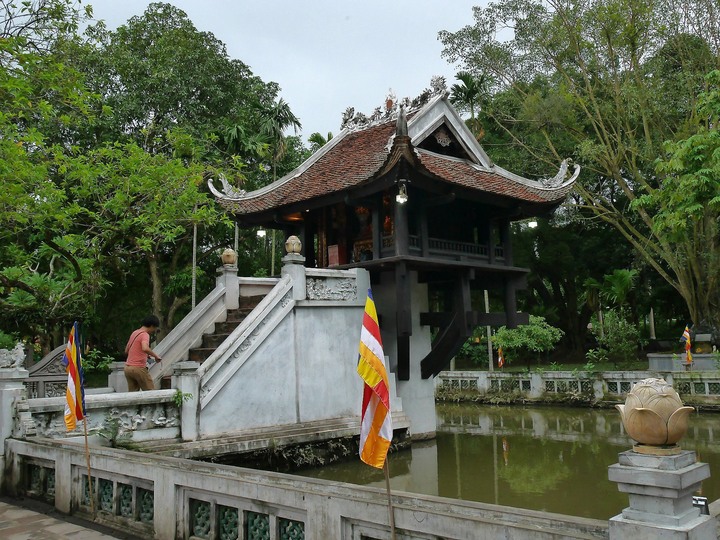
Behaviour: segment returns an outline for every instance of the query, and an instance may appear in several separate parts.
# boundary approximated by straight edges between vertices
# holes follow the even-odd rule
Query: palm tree
[[[327,137],[323,137],[319,132],[314,132],[308,137],[308,141],[310,144],[310,152],[314,153],[324,146],[328,142],[333,138],[333,133],[328,131]]]
[[[289,104],[280,98],[273,106],[261,112],[261,132],[269,137],[272,149],[273,183],[276,179],[276,175],[277,163],[281,160],[287,149],[284,131],[292,126],[296,135],[301,126],[300,121],[290,109]],[[271,262],[271,275],[274,275],[275,259],[275,235],[276,231],[273,228],[271,247],[272,251]]]
[[[615,269],[612,273],[604,276],[603,293],[605,299],[616,304],[622,309],[631,299],[631,292],[633,291],[638,274],[637,270],[633,269]]]
[[[277,164],[283,157],[287,149],[284,133],[286,129],[292,127],[296,135],[301,126],[300,121],[290,109],[289,104],[281,98],[273,106],[261,112],[261,132],[269,138],[272,149],[273,181],[276,181],[276,168]]]
[[[487,94],[487,88],[488,78],[484,75],[477,77],[466,71],[461,71],[456,74],[456,78],[462,84],[453,84],[451,88],[450,100],[453,105],[457,105],[469,111],[471,118],[467,123],[475,135],[476,139],[480,140],[484,135],[484,130],[480,122],[476,117],[476,109],[479,113],[481,101]]]

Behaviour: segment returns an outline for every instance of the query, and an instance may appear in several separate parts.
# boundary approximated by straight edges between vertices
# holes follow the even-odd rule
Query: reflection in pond
[[[607,466],[618,462],[618,453],[631,448],[632,442],[625,433],[618,413],[614,410],[556,407],[500,407],[448,404],[438,404],[438,436],[436,440],[413,444],[412,450],[390,455],[391,489],[602,519],[614,516],[628,505],[627,495],[619,492],[616,484],[609,481]],[[710,464],[711,474],[720,475],[720,428],[716,428],[718,417],[717,412],[691,416],[688,434],[680,443],[683,448],[698,451],[699,459]],[[357,460],[297,473],[303,475],[384,488],[383,471],[374,471]],[[720,497],[720,483],[712,477],[704,482],[702,494],[712,502]]]

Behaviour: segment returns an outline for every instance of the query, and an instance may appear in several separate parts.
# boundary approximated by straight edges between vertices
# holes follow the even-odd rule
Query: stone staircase
[[[189,361],[194,361],[202,364],[229,336],[245,319],[250,312],[256,307],[263,298],[263,296],[240,297],[240,308],[233,310],[228,310],[226,322],[216,323],[214,333],[203,335],[202,342],[200,347],[190,349],[188,355]]]

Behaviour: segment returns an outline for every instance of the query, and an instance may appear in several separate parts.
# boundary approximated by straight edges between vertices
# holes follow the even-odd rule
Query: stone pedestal
[[[17,367],[9,367],[7,368],[0,368],[0,470],[1,478],[5,476],[5,440],[13,435],[15,424],[18,419],[18,404],[25,399],[27,394],[24,383],[28,380],[29,376],[28,370]],[[0,489],[4,488],[0,484]]]
[[[716,523],[714,518],[700,514],[700,510],[692,506],[692,494],[699,489],[702,481],[710,477],[709,465],[697,462],[695,451],[681,451],[674,455],[649,455],[630,450],[619,454],[619,463],[609,466],[609,479],[617,483],[619,491],[629,494],[630,507],[624,509],[621,514],[609,519],[609,539],[614,540],[626,539],[641,540],[649,539],[705,540],[716,539]]]

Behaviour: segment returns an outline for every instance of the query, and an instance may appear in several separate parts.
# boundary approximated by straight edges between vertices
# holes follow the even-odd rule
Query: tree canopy
[[[667,229],[668,214],[656,211],[672,203],[673,187],[684,174],[676,168],[681,162],[679,154],[668,161],[672,166],[655,163],[669,151],[675,154],[681,141],[691,141],[710,125],[702,96],[717,92],[717,80],[705,76],[718,67],[720,46],[717,3],[708,0],[680,3],[675,1],[601,0],[591,3],[576,1],[502,0],[474,10],[474,23],[455,32],[440,32],[446,57],[477,77],[488,76],[493,82],[493,96],[483,112],[495,124],[496,135],[483,142],[508,144],[505,154],[517,171],[532,175],[565,157],[572,157],[583,166],[574,203],[618,230],[642,258],[682,296],[694,322],[706,321],[718,324],[719,289],[713,276],[719,254],[709,231],[696,220],[676,235]],[[718,176],[705,175],[703,198],[718,191]],[[719,217],[711,205],[707,206],[706,221]],[[707,145],[695,152],[710,157]]]
[[[279,85],[262,81],[241,61],[228,58],[224,45],[209,33],[198,32],[184,13],[168,4],[153,4],[143,13],[111,33],[101,23],[88,28],[83,38],[76,33],[83,15],[64,0],[14,5],[5,4],[5,33],[0,43],[0,167],[4,189],[0,194],[0,330],[41,339],[46,350],[50,348],[53,334],[61,340],[73,319],[84,320],[107,340],[119,339],[151,310],[161,318],[163,331],[172,327],[176,315],[189,308],[193,226],[202,232],[198,248],[202,291],[211,287],[217,249],[233,244],[231,223],[207,191],[206,179],[221,174],[242,183],[249,174],[257,184],[270,181],[271,164],[278,164],[269,153],[270,144],[294,148],[287,159],[301,159],[303,148],[261,135],[261,123],[280,102],[291,116],[289,105],[278,99]],[[242,233],[240,258],[252,276],[263,259],[252,254],[260,247],[252,231]]]

